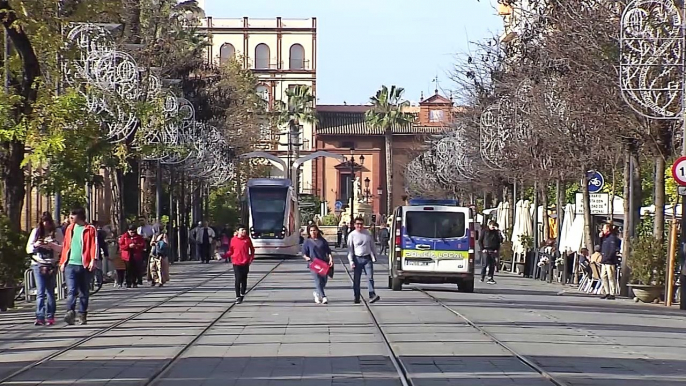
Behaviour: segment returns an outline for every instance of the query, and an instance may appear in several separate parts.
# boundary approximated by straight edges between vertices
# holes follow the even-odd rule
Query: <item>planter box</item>
[[[0,290],[0,311],[6,311],[10,308],[14,308],[14,303],[16,292],[16,287],[2,287]]]
[[[634,294],[634,299],[636,302],[640,301],[644,303],[652,303],[659,299],[665,287],[661,286],[647,285],[632,284],[627,285],[631,288]]]

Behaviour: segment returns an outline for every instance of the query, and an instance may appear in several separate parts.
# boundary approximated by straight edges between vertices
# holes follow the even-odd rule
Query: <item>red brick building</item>
[[[373,129],[366,124],[364,114],[372,106],[366,105],[318,105],[319,124],[315,132],[316,149],[341,154],[349,157],[353,148],[355,160],[359,163],[360,156],[364,156],[364,163],[356,175],[362,182],[369,178],[369,201],[375,214],[385,214],[386,203],[385,150],[384,134],[381,130]],[[434,95],[420,102],[418,106],[409,107],[407,111],[416,115],[416,121],[410,126],[393,128],[393,206],[402,205],[402,197],[405,193],[403,171],[405,166],[423,145],[426,136],[442,132],[451,126],[455,111],[452,100],[439,95],[437,91]],[[348,202],[351,176],[350,168],[331,158],[319,158],[314,161],[313,170],[313,182],[315,193],[325,200],[332,211],[336,201]],[[364,181],[361,190],[366,190]]]

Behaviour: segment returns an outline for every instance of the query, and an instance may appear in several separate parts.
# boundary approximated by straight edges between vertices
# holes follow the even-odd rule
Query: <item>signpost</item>
[[[679,186],[686,186],[686,157],[682,156],[675,161],[672,167],[672,176]]]
[[[679,192],[681,196],[681,239],[679,245],[681,246],[680,250],[683,255],[684,251],[684,246],[686,242],[686,195],[682,195],[683,190],[681,187],[686,187],[686,156],[680,156],[674,163],[672,167],[672,176],[680,187]],[[686,271],[682,265],[680,281],[680,310],[686,310]],[[672,272],[668,272],[668,277],[671,277]],[[683,256],[680,261],[684,261]],[[674,255],[670,254],[670,258]],[[671,285],[670,281],[667,285]]]
[[[590,195],[590,207],[592,215],[609,215],[610,209],[610,199],[609,194],[605,193],[594,193]],[[583,193],[576,193],[576,200],[575,211],[577,215],[583,214]]]
[[[589,193],[597,193],[601,191],[604,186],[605,181],[603,176],[600,172],[596,171],[588,171],[588,187]]]

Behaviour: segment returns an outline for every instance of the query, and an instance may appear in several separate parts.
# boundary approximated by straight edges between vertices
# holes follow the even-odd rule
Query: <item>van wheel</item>
[[[474,280],[472,279],[470,280],[465,280],[458,283],[458,291],[460,292],[469,293],[473,293],[474,291]]]
[[[398,278],[392,278],[392,280],[391,287],[393,291],[401,291],[402,289],[402,281]]]
[[[388,289],[392,289],[393,287],[393,280],[392,276],[389,275],[388,280]]]

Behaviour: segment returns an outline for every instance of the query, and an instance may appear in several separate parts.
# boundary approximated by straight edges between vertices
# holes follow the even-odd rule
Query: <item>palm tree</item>
[[[393,138],[392,133],[392,129],[396,127],[400,127],[412,124],[415,119],[415,115],[402,111],[411,104],[407,101],[402,99],[404,88],[397,87],[393,85],[389,88],[384,85],[370,100],[372,108],[365,113],[365,119],[368,125],[373,129],[379,129],[383,130],[385,141],[386,169],[387,215],[391,215],[393,208],[392,194],[393,180],[392,145]]]
[[[311,87],[304,85],[299,85],[286,91],[287,102],[278,101],[275,109],[277,116],[276,121],[279,126],[288,125],[289,129],[289,150],[289,158],[292,151],[294,150],[293,143],[299,140],[301,123],[313,124],[317,124],[318,120],[315,109],[315,104],[316,98],[312,93]],[[293,184],[297,193],[299,186],[298,171],[295,176],[290,177],[294,179]],[[295,154],[294,161],[298,156],[298,146],[295,146]],[[287,173],[290,173],[291,164],[289,164]]]

